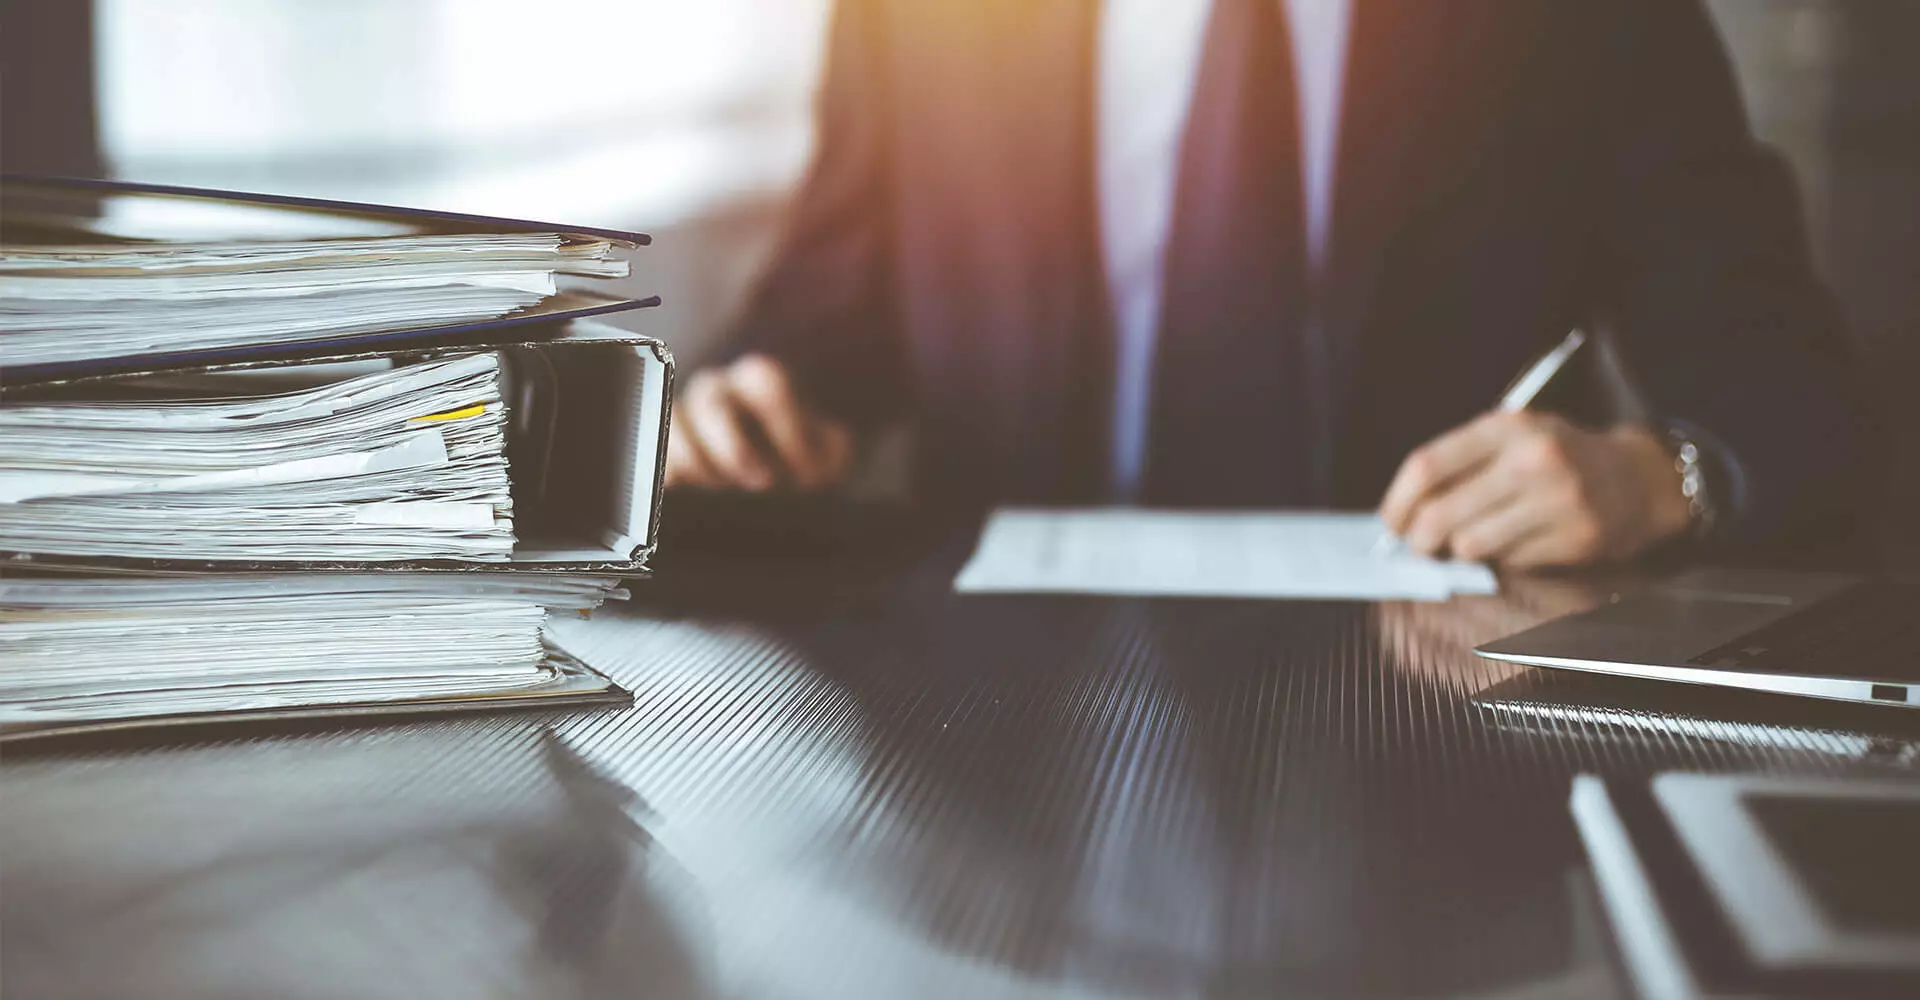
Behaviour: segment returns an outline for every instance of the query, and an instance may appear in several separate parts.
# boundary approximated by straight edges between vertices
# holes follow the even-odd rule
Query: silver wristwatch
[[[1681,476],[1681,492],[1688,502],[1689,516],[1689,538],[1696,541],[1704,539],[1711,535],[1718,513],[1715,492],[1711,486],[1707,466],[1707,458],[1700,446],[1687,433],[1677,428],[1668,428],[1665,435],[1673,457],[1675,471]]]

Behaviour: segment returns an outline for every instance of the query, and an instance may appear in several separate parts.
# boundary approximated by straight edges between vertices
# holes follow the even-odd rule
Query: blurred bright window
[[[804,165],[826,0],[99,0],[97,41],[103,147],[116,175],[143,180],[229,185],[312,195],[414,202],[445,208],[662,228],[787,188]]]

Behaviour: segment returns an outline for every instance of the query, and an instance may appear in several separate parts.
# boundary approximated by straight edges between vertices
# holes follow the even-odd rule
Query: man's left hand
[[[1380,513],[1388,528],[1418,552],[1523,569],[1627,560],[1687,531],[1690,515],[1671,453],[1656,432],[1640,426],[1590,432],[1554,415],[1521,411],[1489,413],[1420,447],[1403,462],[1382,503]]]

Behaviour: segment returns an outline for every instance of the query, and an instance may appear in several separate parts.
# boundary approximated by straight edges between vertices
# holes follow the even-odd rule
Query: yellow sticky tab
[[[486,410],[485,404],[477,404],[465,408],[412,418],[407,423],[443,422],[462,419],[484,414]]]

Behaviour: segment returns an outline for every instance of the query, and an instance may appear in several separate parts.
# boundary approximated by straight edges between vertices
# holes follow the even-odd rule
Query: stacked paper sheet
[[[549,647],[544,632],[548,613],[582,613],[623,592],[614,578],[490,573],[430,574],[413,573],[7,579],[0,586],[0,735],[155,718],[201,718],[327,708],[340,709],[527,699],[612,690],[610,684]]]
[[[497,318],[557,294],[556,274],[620,278],[628,273],[627,262],[613,258],[614,240],[534,233],[387,236],[293,241],[115,243],[71,246],[0,244],[0,366],[42,364],[148,354],[296,343],[393,330],[421,329]]]
[[[421,559],[506,560],[515,541],[507,461],[501,361],[496,353],[481,353],[327,381],[306,389],[239,395],[276,384],[273,370],[229,372],[207,377],[200,390],[223,389],[228,395],[90,402],[11,403],[0,407],[0,550],[78,556],[243,560],[299,559],[353,561]]]

